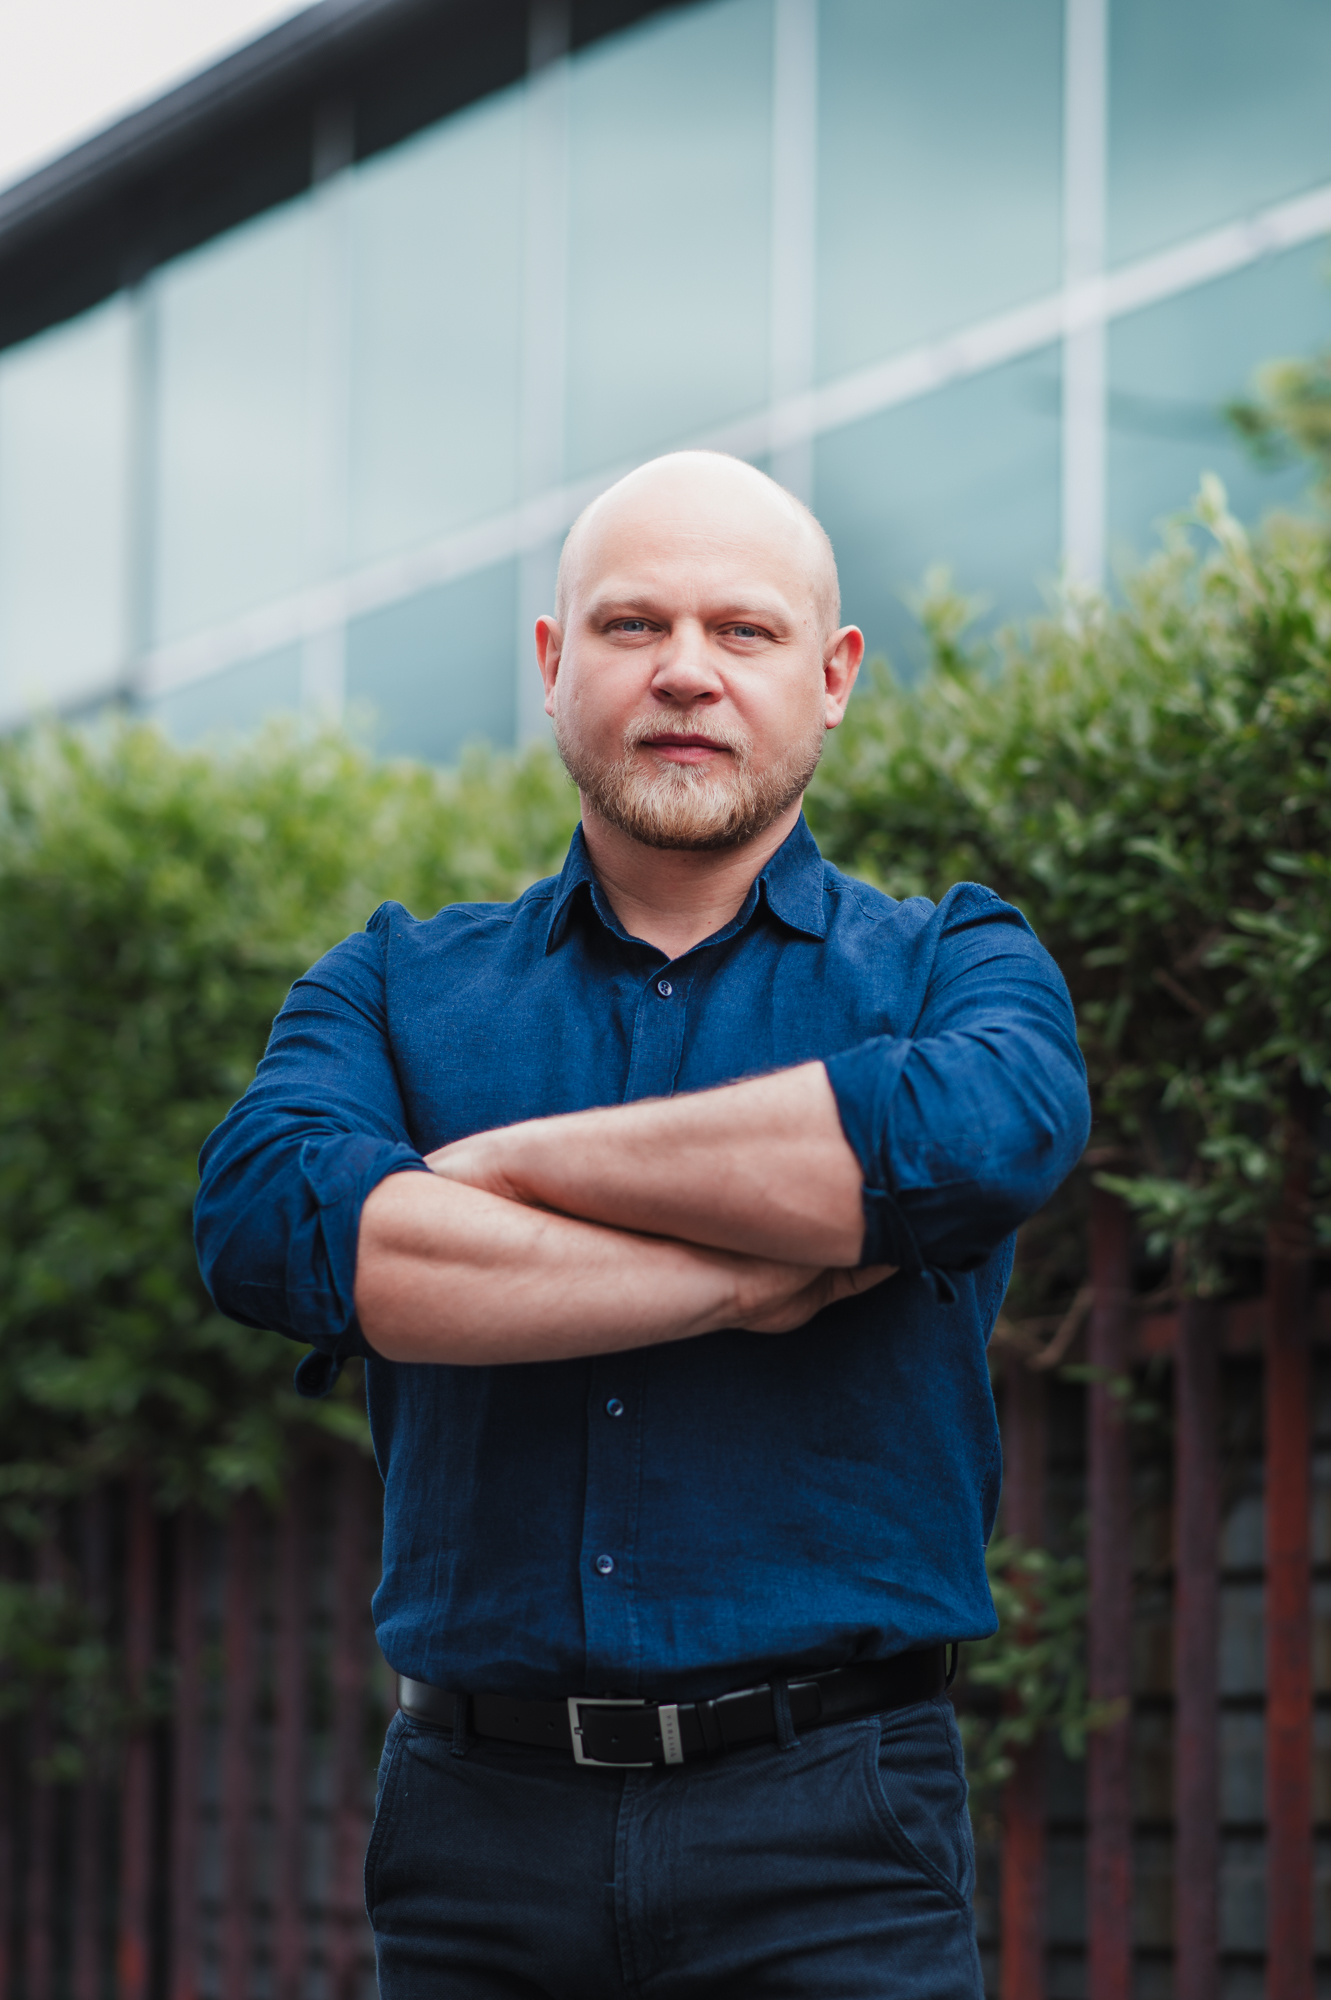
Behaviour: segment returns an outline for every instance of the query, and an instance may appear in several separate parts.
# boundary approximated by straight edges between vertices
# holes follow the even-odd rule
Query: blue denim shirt
[[[386,1486],[384,1572],[374,1607],[381,1647],[397,1671],[449,1687],[547,1695],[612,1691],[692,1698],[790,1667],[830,1666],[994,1629],[983,1559],[1000,1485],[1000,1449],[984,1349],[1010,1275],[1014,1228],[1049,1196],[1079,1157],[1089,1127],[1085,1079],[1065,982],[1020,915],[985,888],[961,883],[940,902],[895,901],[824,863],[803,819],[760,874],[735,920],[675,961],[624,932],[596,880],[579,830],[560,877],[538,883],[511,905],[453,905],[422,922],[390,902],[292,987],[252,1086],[205,1145],[195,1225],[204,1279],[222,1312],[313,1344],[297,1383],[317,1394],[347,1354],[365,1354],[373,1442]],[[594,1358],[484,1367],[392,1363],[373,1355],[355,1323],[353,1292],[359,1210],[374,1185],[452,1139],[518,1120],[705,1088],[815,1058],[826,1059],[845,1132],[863,1167],[867,1262],[898,1263],[901,1274],[780,1338],[735,1331]]]

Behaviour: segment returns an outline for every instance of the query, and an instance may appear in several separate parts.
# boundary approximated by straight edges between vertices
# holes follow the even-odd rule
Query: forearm
[[[690,1095],[532,1121],[488,1132],[428,1157],[435,1170],[510,1197],[595,1222],[755,1256],[811,1265],[853,1266],[859,1260],[864,1228],[859,1165],[844,1135],[823,1064],[811,1063],[773,1075]]]
[[[372,1192],[361,1211],[355,1293],[357,1316],[369,1344],[387,1360],[478,1365],[563,1359],[687,1339],[728,1326],[778,1333],[802,1324],[822,1307],[881,1280],[885,1271],[831,1272],[799,1268],[621,1231],[547,1213],[468,1186],[417,1173],[391,1175]]]

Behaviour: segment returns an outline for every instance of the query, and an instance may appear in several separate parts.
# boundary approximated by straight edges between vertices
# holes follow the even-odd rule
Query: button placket
[[[586,1410],[587,1434],[586,1481],[581,1544],[582,1593],[588,1688],[594,1692],[609,1687],[623,1688],[638,1672],[639,1620],[636,1598],[639,1490],[645,1354],[632,1352],[601,1357],[591,1363]]]
[[[671,977],[658,970],[643,987],[635,1017],[630,1061],[623,1102],[649,1097],[670,1095],[682,1056],[691,976],[675,971]]]
[[[626,1691],[636,1687],[640,1666],[637,1547],[646,1353],[639,1351],[593,1362],[587,1411],[587,1466],[581,1553],[582,1598],[586,1652],[586,1686],[590,1689],[613,1687]],[[640,986],[623,1101],[671,1095],[683,1052],[691,976],[672,967],[669,975],[658,966]]]

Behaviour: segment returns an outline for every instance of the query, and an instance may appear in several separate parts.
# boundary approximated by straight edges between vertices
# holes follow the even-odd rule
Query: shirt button
[[[598,1573],[603,1576],[608,1576],[614,1571],[614,1560],[609,1554],[601,1554],[596,1558],[595,1567]]]
[[[657,990],[661,997],[666,998],[670,998],[673,990],[670,980],[662,978],[657,983]]]
[[[625,1405],[618,1397],[613,1397],[606,1403],[606,1412],[612,1419],[624,1415]]]

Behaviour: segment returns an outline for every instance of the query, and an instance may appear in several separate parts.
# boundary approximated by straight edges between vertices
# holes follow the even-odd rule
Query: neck
[[[620,923],[629,934],[655,946],[673,960],[725,926],[740,910],[755,878],[797,823],[802,805],[798,800],[760,835],[736,849],[694,851],[650,848],[600,819],[583,798],[583,834],[595,873]]]

